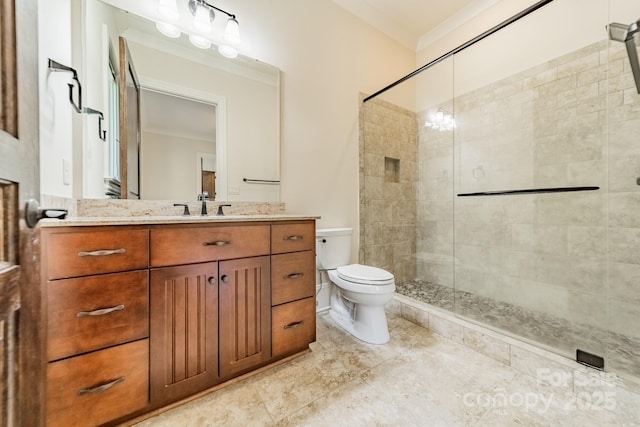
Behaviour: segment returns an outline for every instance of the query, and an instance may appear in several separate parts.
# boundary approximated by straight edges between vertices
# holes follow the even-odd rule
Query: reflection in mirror
[[[280,76],[277,68],[240,55],[234,59],[224,58],[214,49],[201,50],[194,47],[185,36],[169,40],[157,31],[153,22],[108,4],[116,0],[85,0],[83,31],[85,35],[82,48],[87,97],[91,104],[109,111],[108,92],[109,80],[114,75],[109,69],[110,64],[119,80],[124,72],[111,60],[119,56],[118,37],[126,38],[141,88],[140,112],[143,123],[147,108],[154,106],[147,100],[149,92],[169,94],[172,101],[165,103],[165,114],[178,117],[185,98],[205,105],[212,111],[213,121],[208,124],[213,128],[212,142],[215,146],[179,154],[183,157],[190,157],[188,165],[177,165],[178,155],[173,156],[166,152],[152,162],[146,159],[149,147],[146,140],[151,132],[140,129],[140,182],[127,185],[139,185],[140,198],[194,200],[204,186],[215,190],[216,200],[279,201],[279,185],[247,183],[244,179],[279,180],[279,146]],[[83,154],[83,198],[105,198],[105,182],[115,177],[109,160],[111,147],[103,150],[86,150]],[[83,145],[98,144],[94,140],[94,129],[85,129],[93,123],[83,122]],[[119,2],[121,7],[134,8],[140,6],[139,2]],[[106,119],[109,130],[116,119],[112,111]],[[168,183],[156,178],[158,173],[166,180],[173,176],[174,180]],[[149,178],[146,173],[154,169],[156,174]],[[178,190],[178,181],[183,181],[186,185]]]
[[[154,90],[144,89],[141,92],[141,104],[145,106],[141,113],[141,193],[145,199],[166,200],[186,200],[195,199],[197,194],[207,190],[211,201],[215,199],[216,145],[216,105]]]
[[[121,189],[120,198],[127,199],[140,199],[140,90],[139,80],[125,38],[119,37],[120,69],[125,71],[123,76],[120,80],[119,103],[120,110],[119,119],[120,127],[119,131],[120,139],[120,181]]]

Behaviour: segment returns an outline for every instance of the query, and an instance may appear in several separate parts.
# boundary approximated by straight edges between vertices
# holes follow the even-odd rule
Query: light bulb
[[[176,38],[180,36],[181,35],[181,31],[175,26],[174,25],[162,22],[157,22],[156,25],[157,30],[160,32],[164,35],[171,38]]]
[[[207,49],[211,46],[211,42],[207,39],[204,37],[197,34],[190,34],[189,37],[189,41],[195,46],[201,49]]]
[[[157,10],[160,16],[166,20],[175,21],[179,19],[179,14],[176,2],[176,0],[160,0]]]
[[[238,51],[234,48],[230,46],[226,45],[219,45],[218,48],[219,53],[223,56],[232,59],[237,57],[238,55]]]
[[[213,11],[207,7],[200,5],[196,7],[193,25],[196,30],[201,33],[207,34],[211,32],[212,28],[212,22],[214,18]]]
[[[233,17],[228,19],[225,29],[224,37],[224,41],[230,45],[236,45],[240,44],[239,24],[237,20]]]

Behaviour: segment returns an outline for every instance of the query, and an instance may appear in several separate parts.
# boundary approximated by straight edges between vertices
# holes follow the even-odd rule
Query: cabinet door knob
[[[211,285],[215,285],[216,283],[216,278],[212,276],[208,278],[208,283]]]
[[[221,277],[221,281],[225,283],[228,283],[229,282],[229,278],[228,275],[222,275]]]

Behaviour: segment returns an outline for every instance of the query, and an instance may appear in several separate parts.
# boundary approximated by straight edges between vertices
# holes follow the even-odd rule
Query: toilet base
[[[346,305],[338,290],[333,290],[331,297],[331,307],[329,314],[336,324],[357,338],[365,342],[372,344],[386,344],[389,340],[388,326],[384,309],[384,305],[370,306],[348,302]]]

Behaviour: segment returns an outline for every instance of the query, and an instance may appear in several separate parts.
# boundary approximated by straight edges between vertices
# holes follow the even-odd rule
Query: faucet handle
[[[216,215],[219,216],[224,216],[223,207],[230,207],[233,205],[229,204],[222,204],[218,206],[218,211]]]
[[[173,206],[182,206],[184,207],[183,216],[190,216],[190,214],[189,209],[187,204],[174,203]]]

